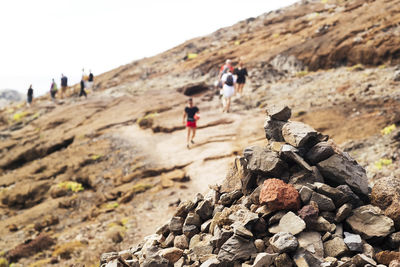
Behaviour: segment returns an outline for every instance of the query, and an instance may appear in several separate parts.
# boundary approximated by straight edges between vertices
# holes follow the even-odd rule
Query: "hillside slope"
[[[293,119],[306,122],[322,133],[330,135],[333,140],[351,153],[367,170],[371,182],[385,175],[396,175],[398,163],[396,131],[383,136],[380,130],[389,125],[398,123],[400,119],[397,69],[395,65],[399,62],[399,1],[310,1],[239,22],[231,27],[221,29],[207,36],[196,38],[156,56],[139,60],[97,76],[95,90],[89,94],[88,99],[77,99],[76,92],[70,92],[70,97],[55,104],[44,97],[37,99],[30,110],[22,104],[7,107],[0,112],[0,250],[8,260],[26,266],[30,264],[66,266],[77,263],[89,266],[97,265],[101,252],[123,250],[152,232],[174,213],[179,202],[206,191],[208,186],[222,181],[234,157],[250,144],[265,144],[265,135],[262,127],[265,117],[265,107],[274,104],[288,104],[293,110]],[[217,76],[219,66],[229,57],[236,63],[241,56],[250,74],[243,98],[234,97],[231,114],[220,112],[220,100],[212,86]],[[201,112],[196,142],[190,150],[186,149],[186,131],[182,122],[182,114],[189,90]],[[374,167],[381,159],[390,159],[391,163],[379,168]],[[184,59],[190,53],[197,53],[195,59]]]

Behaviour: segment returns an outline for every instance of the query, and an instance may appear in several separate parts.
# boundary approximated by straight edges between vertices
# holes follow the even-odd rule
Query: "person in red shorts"
[[[186,124],[187,130],[187,147],[188,149],[190,143],[194,144],[193,140],[195,136],[196,130],[196,122],[199,118],[198,113],[200,112],[199,111],[198,107],[193,105],[193,101],[191,97],[190,99],[189,97],[188,104],[185,108],[183,116],[183,124],[187,123]]]

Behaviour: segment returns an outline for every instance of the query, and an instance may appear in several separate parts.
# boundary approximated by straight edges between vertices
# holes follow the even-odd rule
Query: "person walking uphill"
[[[184,111],[183,118],[183,124],[185,124],[185,119],[188,119],[186,120],[187,134],[187,148],[190,148],[190,143],[194,144],[193,140],[195,136],[196,130],[196,122],[199,118],[200,117],[196,114],[200,113],[198,107],[193,105],[193,101],[190,97],[188,101],[188,106],[186,106]]]
[[[65,94],[68,87],[68,78],[62,74],[61,75],[61,93],[60,98],[62,99],[64,98],[64,94]]]
[[[244,85],[245,85],[246,80],[246,76],[248,76],[247,70],[244,66],[242,61],[240,61],[238,65],[240,66],[234,70],[234,75],[237,75],[237,79],[236,84],[237,85],[236,90],[237,88],[236,92],[240,98],[241,94],[242,95]]]
[[[31,84],[27,92],[27,105],[30,106],[31,106],[31,104],[33,100],[33,89]]]
[[[57,86],[57,85],[54,79],[52,79],[52,83],[50,88],[50,92],[51,98],[54,103],[56,95],[58,89]]]
[[[223,112],[227,112],[228,113],[230,108],[231,98],[234,94],[235,90],[234,87],[236,82],[236,78],[232,73],[230,69],[229,69],[227,73],[226,73],[222,76],[221,80],[223,83],[222,96]]]
[[[80,82],[80,92],[79,96],[80,98],[83,94],[85,97],[86,99],[87,97],[87,95],[85,91],[85,83],[83,79],[83,77]]]

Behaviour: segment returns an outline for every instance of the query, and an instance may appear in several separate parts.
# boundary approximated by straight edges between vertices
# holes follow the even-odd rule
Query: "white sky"
[[[24,93],[32,82],[36,95],[48,92],[53,77],[59,85],[60,76],[63,72],[69,79],[69,85],[79,82],[82,68],[89,69],[96,75],[137,59],[155,55],[192,38],[209,34],[223,27],[229,26],[244,19],[257,16],[269,11],[292,4],[296,0],[281,0],[277,1],[259,0],[238,1],[240,0],[207,0],[198,1],[190,0],[56,0],[0,0],[0,89],[16,89]]]

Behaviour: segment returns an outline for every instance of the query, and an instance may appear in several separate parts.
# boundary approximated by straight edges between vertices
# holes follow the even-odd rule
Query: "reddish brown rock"
[[[376,260],[381,264],[388,265],[394,260],[400,260],[400,252],[392,251],[382,251],[376,254]]]
[[[291,185],[285,183],[281,180],[273,178],[274,179],[267,179],[264,183],[261,189],[260,196],[260,203],[267,205],[269,209],[274,210],[293,210],[297,211],[300,207],[300,197],[298,191]]]
[[[371,203],[381,208],[385,215],[392,219],[394,222],[397,230],[400,226],[400,179],[386,177],[378,180],[375,184],[372,189],[371,196]]]
[[[318,207],[315,205],[306,205],[298,211],[298,216],[306,222],[306,224],[309,224],[317,221],[319,212]]]

